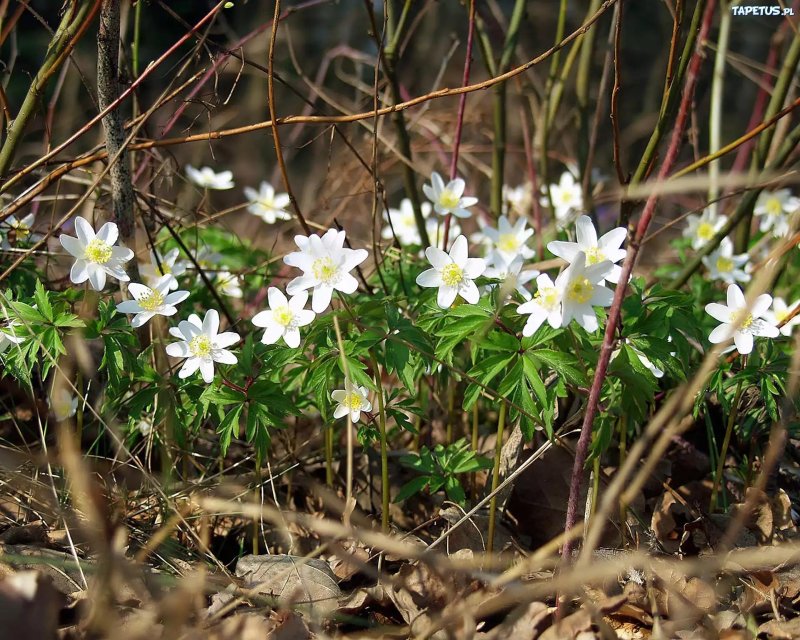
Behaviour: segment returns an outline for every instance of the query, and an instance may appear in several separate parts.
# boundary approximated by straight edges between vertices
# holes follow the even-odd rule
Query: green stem
[[[132,69],[133,77],[136,78],[139,76],[139,58],[140,36],[141,10],[144,0],[137,0],[135,7],[134,20],[134,36],[132,54]]]
[[[256,462],[254,492],[254,504],[260,504],[260,494],[259,490],[261,482],[261,471],[262,463],[260,455],[257,453],[255,458]],[[259,532],[260,518],[254,516],[252,523],[252,555],[258,555],[259,551]]]
[[[717,497],[722,479],[727,452],[731,438],[735,421],[738,414],[738,408],[742,390],[743,382],[743,378],[740,376],[737,386],[734,399],[728,419],[726,430],[719,456],[713,483],[710,501],[710,513],[716,512],[717,507]]]
[[[422,212],[420,196],[417,187],[413,168],[413,159],[410,138],[406,124],[404,112],[399,110],[394,112],[393,118],[398,137],[405,191],[411,203],[417,228],[424,247],[430,246],[430,242]],[[387,0],[386,5],[387,14],[386,29],[386,35],[389,45],[385,47],[379,42],[380,51],[386,77],[389,81],[391,96],[394,105],[402,102],[399,82],[396,69],[397,46],[400,38],[400,28],[404,22],[402,16],[400,23],[395,23],[392,0]],[[371,2],[367,0],[367,7],[375,30],[376,28]],[[376,39],[378,38],[376,29]]]
[[[589,88],[592,64],[592,59],[595,47],[595,29],[590,29],[581,39],[581,46],[576,79],[576,94],[578,109],[577,113],[578,125],[578,158],[581,182],[589,170],[587,165],[589,150]],[[600,5],[600,0],[591,0],[589,9],[590,15],[596,13]]]
[[[5,177],[10,169],[14,156],[28,123],[34,112],[47,82],[64,61],[77,42],[78,37],[84,33],[92,16],[89,16],[90,8],[95,14],[101,4],[98,0],[93,3],[88,0],[83,1],[77,11],[67,11],[48,46],[48,53],[42,65],[30,85],[17,115],[8,127],[6,138],[0,150],[0,177]]]
[[[629,184],[634,185],[639,183],[646,177],[659,145],[675,110],[678,104],[683,84],[683,79],[693,52],[695,48],[695,43],[700,27],[701,20],[705,9],[706,0],[698,0],[680,59],[678,68],[667,91],[662,99],[662,105],[658,120],[637,168]]]
[[[494,217],[498,218],[502,212],[502,190],[504,179],[507,119],[506,114],[506,82],[495,85],[493,101],[493,120],[494,128],[492,162],[492,176],[490,200],[490,209]],[[512,13],[501,56],[497,69],[500,73],[504,73],[509,68],[518,37],[520,28],[526,5],[525,0],[516,0]]]
[[[332,423],[325,432],[325,443],[326,473],[326,483],[328,487],[333,487],[333,427]]]
[[[505,425],[506,411],[506,404],[501,398],[501,403],[499,412],[494,461],[492,475],[492,480],[491,491],[493,492],[497,489],[499,482],[501,455],[503,443],[503,434]],[[497,497],[493,496],[490,502],[487,543],[487,552],[490,553],[494,550],[494,541],[496,517]]]
[[[711,93],[709,121],[709,154],[715,153],[721,146],[721,130],[724,80],[731,22],[731,13],[726,2],[722,0],[720,7],[721,14],[716,54],[714,63]],[[720,165],[718,159],[709,164],[709,209],[713,214],[717,214],[718,206]]]

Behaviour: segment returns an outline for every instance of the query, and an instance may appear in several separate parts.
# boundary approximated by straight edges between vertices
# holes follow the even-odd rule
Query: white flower
[[[133,257],[133,251],[129,248],[113,246],[118,238],[118,228],[115,223],[106,222],[96,234],[88,220],[76,216],[74,224],[77,237],[61,234],[59,240],[63,247],[76,259],[71,269],[70,278],[73,283],[80,284],[88,280],[93,288],[98,291],[104,289],[107,274],[121,281],[129,281],[129,277],[126,273],[122,265]]]
[[[436,213],[443,215],[450,213],[459,218],[468,218],[472,214],[465,209],[479,202],[476,197],[464,197],[465,183],[463,179],[457,178],[448,182],[446,186],[443,180],[437,172],[433,172],[431,178],[431,185],[423,184],[423,191],[434,206]]]
[[[189,291],[178,291],[168,294],[171,275],[166,275],[157,281],[153,288],[137,283],[131,283],[128,287],[129,293],[134,296],[134,300],[127,300],[119,303],[116,308],[118,312],[126,314],[136,314],[133,318],[131,323],[134,328],[142,326],[156,315],[171,316],[177,312],[175,305],[186,299],[189,295]]]
[[[715,251],[702,258],[703,263],[709,271],[709,277],[713,280],[722,280],[727,283],[731,284],[737,281],[742,282],[746,282],[751,279],[748,262],[749,258],[748,254],[733,255],[733,244],[730,239],[725,237]]]
[[[316,314],[312,311],[303,309],[309,297],[307,291],[300,292],[288,300],[280,290],[274,287],[269,287],[268,294],[269,309],[257,313],[252,319],[253,325],[266,329],[261,341],[265,344],[275,344],[281,337],[289,348],[297,348],[300,343],[300,334],[299,327],[306,326],[314,320]]]
[[[401,200],[399,209],[390,208],[387,213],[385,210],[383,215],[387,223],[382,230],[382,238],[389,239],[393,238],[392,228],[397,238],[402,245],[421,245],[422,243],[410,199],[405,198]],[[436,219],[428,219],[432,208],[430,203],[424,201],[421,205],[421,213],[426,222],[426,230],[431,221],[436,223]]]
[[[76,414],[79,401],[78,397],[73,395],[65,388],[59,388],[56,398],[51,396],[49,400],[49,404],[57,420],[62,421],[68,419]]]
[[[143,437],[147,437],[151,433],[153,425],[152,420],[146,419],[142,419],[137,423],[136,427],[140,433]]]
[[[773,300],[771,309],[765,312],[764,316],[770,324],[778,325],[785,321],[789,316],[800,304],[800,299],[789,307],[786,303],[783,298],[775,297]],[[784,325],[779,330],[782,335],[788,337],[791,335],[794,326],[800,324],[800,315],[796,315]]]
[[[487,266],[483,274],[485,277],[499,280],[505,284],[511,289],[515,289],[522,296],[524,300],[530,300],[533,296],[524,286],[539,275],[539,271],[534,269],[522,271],[523,264],[523,257],[519,255],[510,260],[502,254],[497,251],[493,251],[487,258]],[[491,290],[496,285],[489,285],[488,289]]]
[[[197,250],[195,258],[198,265],[203,269],[213,269],[215,266],[220,264],[222,260],[222,255],[216,252],[210,247],[207,245],[203,245]]]
[[[607,260],[614,265],[601,283],[606,280],[617,284],[622,270],[620,266],[615,264],[626,257],[626,250],[620,247],[627,237],[626,228],[620,227],[611,230],[598,239],[596,231],[590,217],[584,215],[579,217],[576,223],[576,242],[553,241],[548,244],[548,249],[555,255],[571,263],[580,251],[584,253],[587,267]]]
[[[245,195],[249,202],[247,209],[250,213],[261,218],[265,223],[272,224],[279,220],[287,220],[291,219],[291,214],[285,210],[290,205],[290,198],[288,193],[275,193],[275,189],[267,182],[263,180],[258,191],[249,187],[244,188]]]
[[[532,185],[529,181],[522,185],[513,188],[503,184],[502,191],[503,207],[504,213],[509,213],[513,212],[519,215],[525,215],[531,207],[533,195]]]
[[[753,347],[753,336],[773,338],[779,336],[779,331],[775,325],[766,320],[762,320],[772,302],[772,298],[768,293],[758,296],[749,310],[747,307],[745,297],[740,288],[735,284],[729,284],[727,291],[727,306],[719,303],[710,303],[705,306],[706,312],[722,324],[714,329],[709,336],[709,341],[714,344],[721,343],[733,338],[736,347],[741,355],[749,354]]]
[[[226,364],[234,364],[238,362],[236,355],[225,348],[238,342],[240,338],[239,333],[229,332],[218,333],[219,325],[219,313],[215,310],[210,308],[206,313],[202,322],[196,314],[190,315],[188,319],[180,322],[178,326],[170,328],[169,333],[181,341],[167,345],[166,350],[167,354],[173,357],[186,359],[179,373],[179,378],[183,379],[193,374],[199,369],[204,380],[207,384],[211,383],[214,377],[214,362]]]
[[[717,215],[712,208],[706,208],[700,216],[690,214],[687,218],[687,227],[683,232],[683,236],[691,239],[693,249],[698,250],[707,244],[727,222],[726,216]]]
[[[241,287],[242,283],[241,277],[238,276],[227,271],[219,271],[216,276],[215,285],[219,292],[229,297],[236,298],[243,298],[243,292]]]
[[[583,209],[583,197],[581,185],[576,182],[573,176],[570,172],[564,172],[561,176],[558,184],[550,184],[550,190],[551,204],[556,220],[557,226],[562,227],[569,219],[572,213]],[[543,197],[542,204],[547,205],[547,199]]]
[[[16,345],[20,344],[25,340],[24,336],[17,335],[15,328],[20,326],[20,323],[15,320],[11,320],[4,327],[0,327],[0,355],[4,352],[12,345]]]
[[[368,392],[366,387],[353,384],[345,378],[344,389],[336,390],[331,393],[332,400],[338,403],[333,415],[337,419],[344,417],[349,413],[352,422],[354,423],[359,421],[362,411],[369,412],[372,410],[372,406],[367,398]]]
[[[467,240],[463,235],[459,235],[451,247],[449,254],[435,246],[428,247],[424,253],[433,268],[420,273],[415,282],[422,287],[439,287],[437,302],[440,308],[450,308],[458,294],[469,303],[474,304],[479,300],[480,294],[473,280],[483,274],[486,268],[486,260],[479,258],[469,258]]]
[[[562,327],[566,327],[573,318],[588,332],[594,332],[598,327],[598,321],[593,306],[607,307],[611,305],[614,293],[602,284],[607,279],[613,266],[609,260],[587,266],[585,253],[578,251],[570,265],[556,278],[555,287],[562,292]]]
[[[186,169],[187,177],[195,184],[200,187],[205,189],[224,190],[234,188],[231,171],[224,171],[217,173],[210,167],[203,167],[199,170],[187,164]]]
[[[140,274],[147,285],[152,287],[164,276],[170,275],[168,282],[170,290],[178,289],[179,284],[177,278],[185,273],[187,266],[186,261],[178,261],[179,253],[179,248],[174,248],[164,255],[154,251],[150,252],[151,262],[139,264],[139,270]]]
[[[785,237],[789,232],[789,216],[800,208],[800,199],[791,195],[789,188],[775,191],[762,191],[759,195],[754,210],[754,215],[760,217],[760,223],[759,228],[762,233],[771,230],[775,237]]]
[[[443,244],[444,230],[445,221],[435,218],[426,218],[426,228],[431,244],[435,246],[439,246]],[[451,218],[451,220],[448,239],[453,238],[461,234],[462,231],[456,220]]]
[[[644,367],[648,369],[652,373],[655,378],[660,378],[664,376],[664,371],[660,369],[649,360],[643,352],[634,346],[625,337],[620,341],[620,345],[615,349],[610,357],[610,361],[613,361],[620,353],[622,344],[627,344],[628,348],[636,355]]]
[[[533,335],[546,319],[552,328],[560,328],[562,321],[562,291],[555,286],[549,275],[543,273],[537,277],[537,291],[531,300],[522,304],[517,307],[517,313],[530,315],[523,329],[523,335],[527,337]]]
[[[13,214],[0,223],[0,238],[2,238],[2,242],[0,242],[0,248],[7,249],[11,248],[10,235],[13,234],[16,244],[33,241],[37,241],[39,238],[38,234],[32,234],[31,232],[35,219],[34,213],[30,213],[21,219],[17,219]]]
[[[483,227],[482,232],[490,241],[494,250],[503,256],[506,260],[511,261],[518,256],[527,259],[533,258],[535,251],[526,244],[533,234],[535,230],[526,228],[528,222],[524,217],[520,217],[513,226],[507,217],[503,215],[499,217],[497,229],[487,225]]]
[[[337,290],[343,293],[350,294],[356,291],[359,283],[349,272],[368,258],[368,252],[363,249],[354,250],[344,247],[345,231],[330,229],[321,237],[315,234],[308,237],[299,235],[295,237],[295,242],[301,251],[288,254],[283,260],[287,265],[299,268],[305,273],[289,282],[286,292],[291,296],[313,287],[312,300],[312,308],[315,313],[321,313],[327,309],[330,304],[333,291]]]

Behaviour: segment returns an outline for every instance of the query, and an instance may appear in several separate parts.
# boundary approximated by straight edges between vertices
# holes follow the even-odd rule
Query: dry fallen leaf
[[[235,572],[237,576],[243,579],[243,588],[254,589],[259,594],[276,598],[284,605],[300,605],[308,608],[312,613],[322,615],[336,608],[342,594],[335,577],[328,564],[321,560],[285,555],[251,555],[240,558],[236,566]]]

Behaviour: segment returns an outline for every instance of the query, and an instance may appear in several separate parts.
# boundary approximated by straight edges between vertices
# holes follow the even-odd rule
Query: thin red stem
[[[583,471],[586,460],[601,391],[612,352],[626,286],[620,283],[616,288],[610,309],[600,354],[589,396],[578,442],[571,480],[565,527],[565,531],[569,531],[577,524],[578,504],[583,478]],[[676,161],[683,137],[701,64],[704,58],[702,51],[712,23],[716,1],[710,0],[706,7],[695,51],[689,66],[681,103],[665,158],[658,174],[659,182],[667,177]],[[643,239],[653,216],[659,195],[655,192],[647,200],[633,239],[629,245],[619,282],[627,284]],[[562,560],[571,562],[573,540],[569,537],[563,546]]]
[[[454,180],[457,175],[457,166],[462,135],[467,95],[466,93],[460,95],[457,117],[453,151],[450,169],[449,179]],[[462,82],[462,86],[467,86],[469,82],[472,60],[473,39],[475,20],[475,5],[478,0],[470,0],[469,9],[469,19],[465,61]],[[443,237],[443,250],[447,250],[452,213],[448,213],[445,219]]]

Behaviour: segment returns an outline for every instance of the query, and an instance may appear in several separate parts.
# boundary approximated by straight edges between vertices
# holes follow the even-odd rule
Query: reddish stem
[[[580,435],[577,445],[571,480],[565,527],[567,533],[577,524],[578,504],[583,478],[583,471],[593,430],[593,424],[597,411],[602,385],[606,375],[614,343],[626,286],[621,284],[616,287],[612,304],[609,310],[608,319],[597,367],[590,391]],[[686,125],[701,64],[704,58],[702,51],[712,23],[716,0],[708,0],[693,56],[689,66],[681,103],[667,151],[659,171],[657,180],[662,181],[668,176],[677,158]],[[629,279],[644,236],[653,216],[659,194],[653,193],[647,200],[633,239],[629,245],[619,282],[627,283]],[[571,563],[573,540],[568,538],[563,547],[562,560]]]
[[[451,162],[449,179],[452,181],[456,178],[459,153],[462,135],[467,95],[466,92],[459,97],[459,104],[457,116],[455,135],[453,151]],[[477,0],[470,0],[469,11],[468,38],[467,36],[466,54],[462,82],[462,86],[467,86],[469,83],[472,59],[473,38],[475,19],[475,7]],[[445,219],[443,235],[443,250],[447,250],[452,213],[448,213]]]

